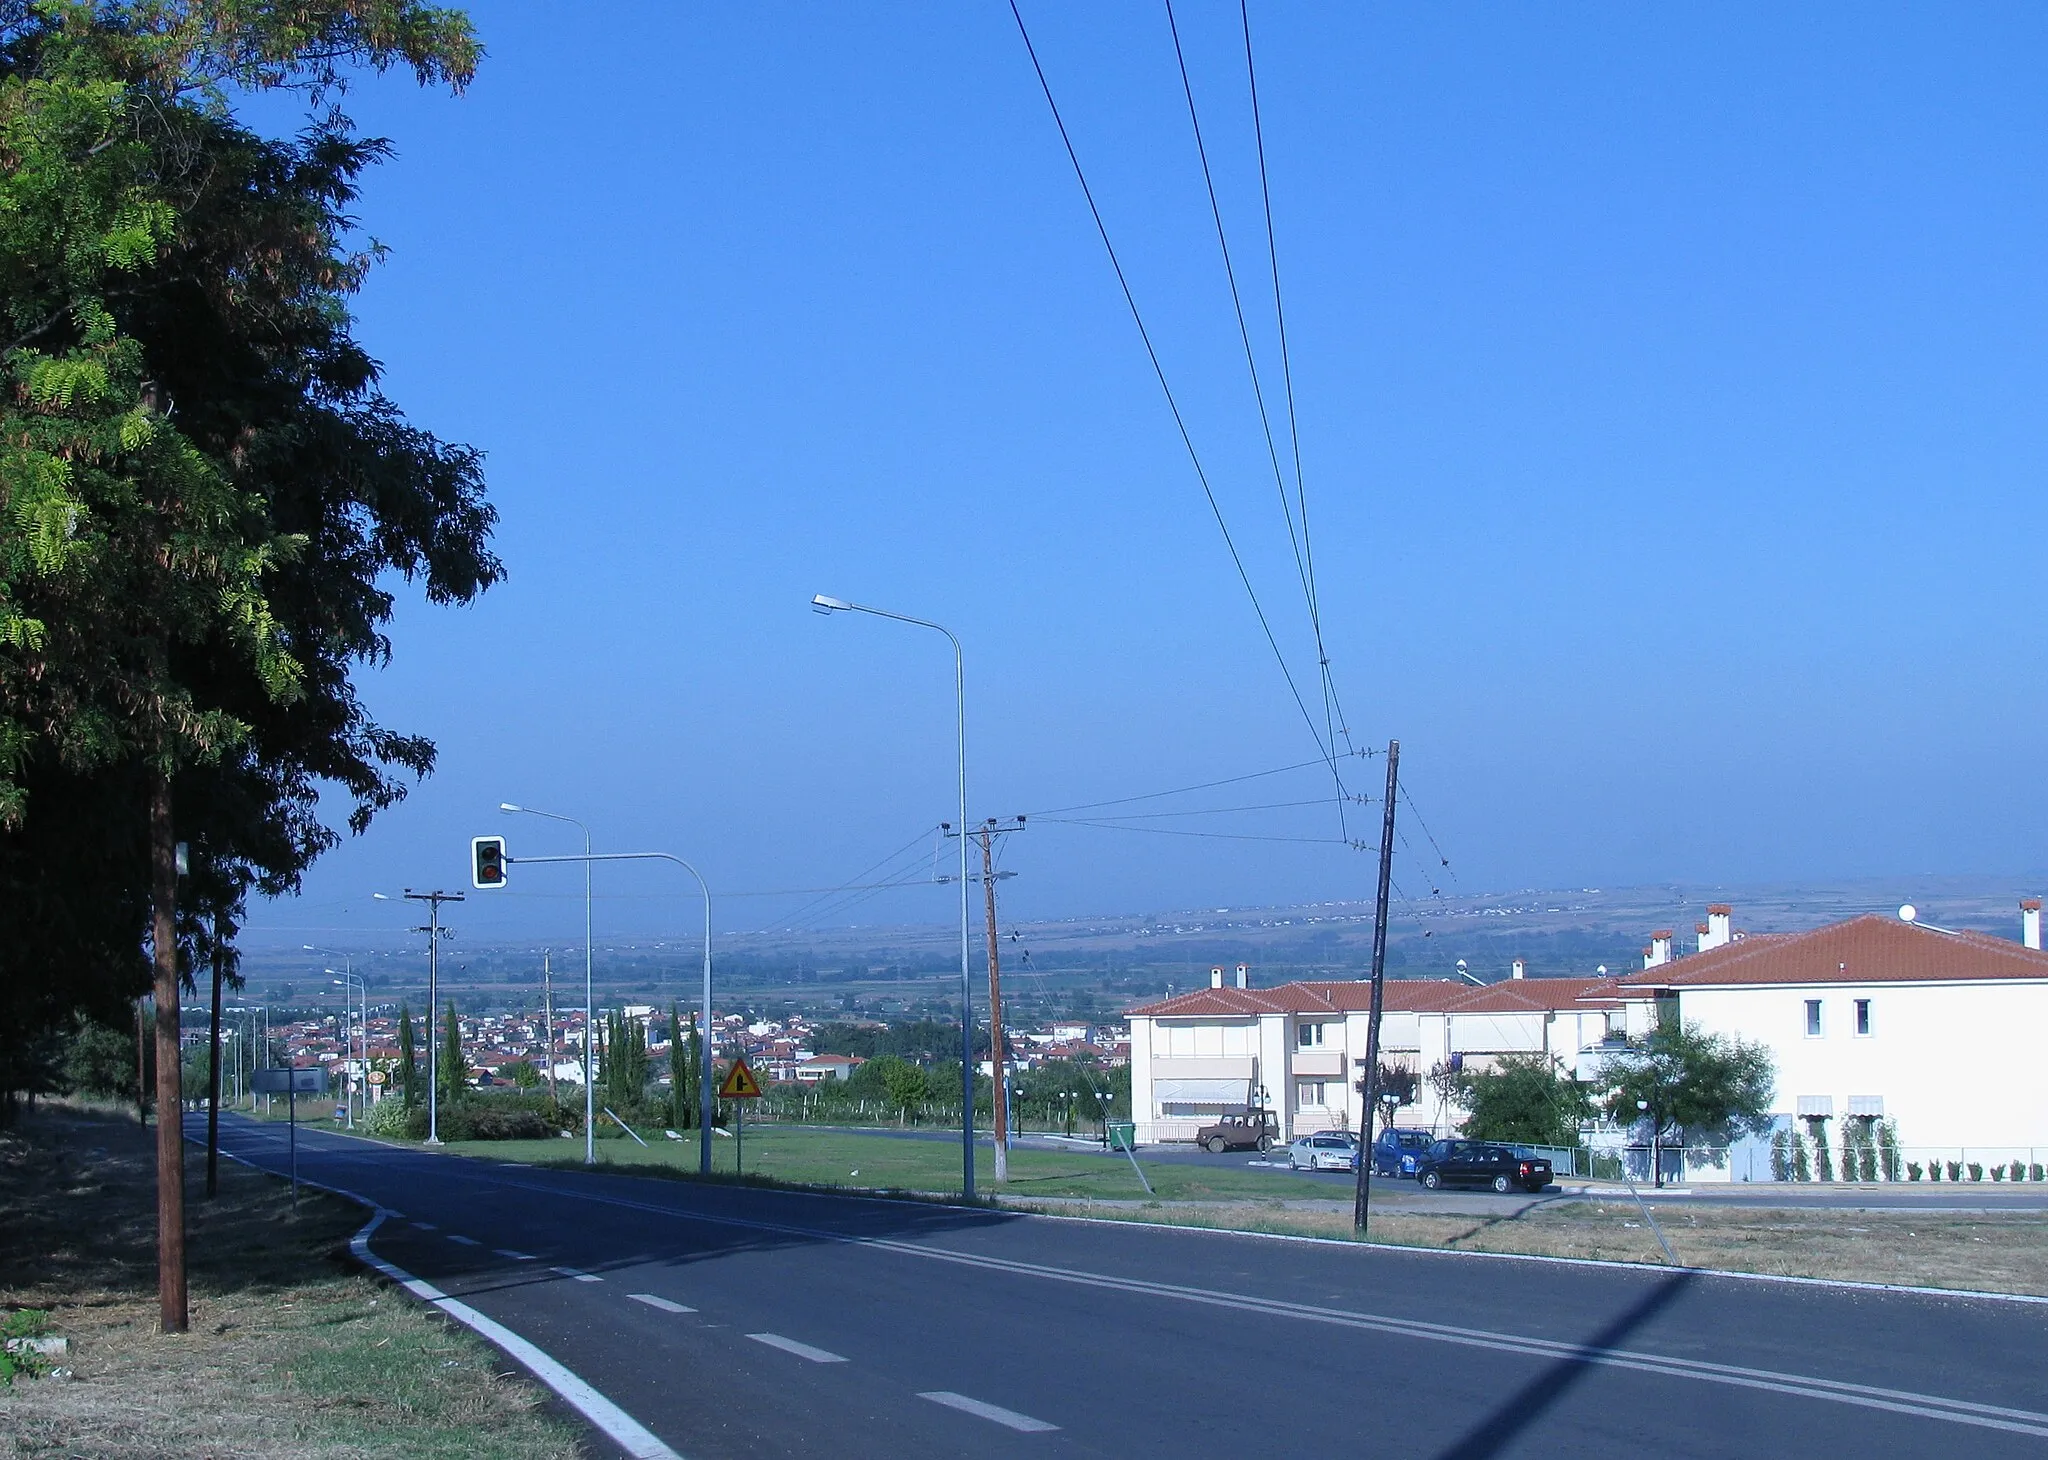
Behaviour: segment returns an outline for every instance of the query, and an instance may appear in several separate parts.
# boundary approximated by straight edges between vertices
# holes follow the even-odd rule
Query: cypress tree
[[[401,1088],[404,1108],[409,1112],[418,1105],[420,1096],[416,1038],[409,1003],[401,1007],[399,1026],[400,1065]]]
[[[453,1104],[466,1086],[466,1069],[456,1007],[451,998],[446,1007],[443,1053],[441,1059],[440,1080],[440,1099]]]

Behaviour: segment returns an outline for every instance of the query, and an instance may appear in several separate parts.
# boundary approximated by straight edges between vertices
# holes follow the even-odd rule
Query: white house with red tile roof
[[[2022,941],[1944,930],[1873,913],[1803,933],[1732,935],[1693,955],[1660,961],[1620,979],[1615,991],[1628,1003],[1631,1031],[1673,1018],[1766,1045],[1775,1059],[1779,1113],[1838,1148],[1845,1121],[1891,1119],[1908,1157],[1979,1160],[1983,1165],[2048,1162],[2048,953],[2040,950],[2039,900],[2022,904]],[[1731,1174],[1688,1161],[1687,1180]]]
[[[811,1083],[827,1080],[846,1080],[863,1061],[862,1057],[828,1053],[814,1055],[794,1065],[794,1078],[800,1082]]]
[[[1191,1141],[1197,1129],[1223,1110],[1261,1103],[1276,1117],[1285,1138],[1331,1128],[1361,1129],[1364,1099],[1354,1085],[1364,1072],[1371,990],[1369,982],[1301,982],[1253,990],[1241,968],[1238,987],[1223,987],[1221,970],[1212,970],[1211,986],[1130,1010],[1133,1113],[1140,1142]],[[1572,1067],[1584,1051],[1620,1032],[1623,1009],[1610,978],[1516,978],[1480,988],[1449,979],[1388,980],[1383,988],[1382,1061],[1423,1074],[1454,1061],[1476,1070],[1507,1053],[1548,1053]],[[1441,1105],[1425,1078],[1415,1103],[1397,1110],[1394,1123],[1450,1132],[1463,1113]]]

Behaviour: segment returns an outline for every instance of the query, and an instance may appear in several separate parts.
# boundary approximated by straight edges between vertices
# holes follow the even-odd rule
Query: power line
[[[1192,130],[1251,385],[1299,579],[1315,636],[1322,674],[1326,737],[1322,743],[1334,752],[1336,741],[1329,676],[1321,639],[1316,600],[1303,555],[1303,547],[1288,500],[1286,483],[1279,457],[1225,227],[1172,1],[1165,0],[1165,9]],[[1349,839],[1343,780],[1333,757],[1329,763],[1337,794],[1340,834]],[[1298,429],[1296,435],[1297,491],[1299,495]],[[1267,213],[1269,246],[1271,238],[1270,206]],[[1277,309],[1277,257],[1274,264]]]
[[[1328,798],[1319,796],[1314,798],[1284,802],[1238,806],[1125,814],[1095,818],[1105,822],[1115,822],[1224,814],[1328,805]]]
[[[1331,671],[1320,620],[1320,605],[1306,501],[1296,398],[1292,380],[1291,357],[1277,255],[1277,245],[1247,0],[1240,0],[1240,17],[1269,261],[1297,500],[1301,528],[1307,604],[1316,645],[1324,695],[1327,727],[1333,749],[1340,731],[1349,745],[1349,731]]]
[[[1450,872],[1453,882],[1457,881],[1455,870],[1447,858],[1415,806],[1404,784],[1400,789],[1400,798],[1407,803],[1410,813],[1435,852],[1442,867]]]
[[[1079,811],[1085,811],[1190,793],[1272,776],[1326,764],[1326,759],[1319,758],[1268,770],[1214,780],[1174,789],[1147,793],[1097,802],[1031,812],[1030,816],[1050,816]]]
[[[1033,818],[1053,824],[1122,831],[1216,839],[1356,847],[1360,844],[1339,839],[1212,832],[1130,825],[1117,822],[1048,817]]]
[[[1009,0],[1009,6],[1090,212],[1181,439],[1232,560],[1290,692],[1325,761],[1335,768],[1334,750],[1315,725],[1244,564],[1151,337],[1086,176],[1070,134],[1052,92],[1016,0]]]

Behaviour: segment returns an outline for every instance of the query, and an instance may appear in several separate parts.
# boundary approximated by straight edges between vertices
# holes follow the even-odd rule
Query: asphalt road
[[[374,1252],[454,1295],[554,1356],[688,1459],[806,1455],[1323,1456],[1367,1452],[1463,1459],[1514,1456],[2048,1455],[2048,1308],[2032,1305],[1310,1243],[513,1166],[402,1149],[301,1129],[301,1174],[396,1209],[373,1237]],[[285,1162],[285,1130],[224,1117],[225,1149],[275,1170]]]

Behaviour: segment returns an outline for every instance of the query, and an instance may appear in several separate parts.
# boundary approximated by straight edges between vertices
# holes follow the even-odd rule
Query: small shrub
[[[2006,1167],[2003,1163],[1994,1165],[1989,1168],[1989,1174],[1992,1182],[1996,1183],[2004,1181],[2006,1171]]]
[[[1792,1179],[1796,1182],[1807,1182],[1811,1180],[1811,1172],[1808,1159],[1807,1143],[1801,1134],[1795,1131],[1788,1134],[1792,1153]]]
[[[1792,1175],[1792,1165],[1790,1149],[1790,1133],[1782,1129],[1773,1133],[1771,1144],[1771,1158],[1772,1180],[1781,1183],[1789,1181]]]
[[[1983,1178],[1983,1167],[1981,1163],[1971,1161],[1967,1166],[1971,1182],[1981,1182]]]
[[[32,1378],[47,1372],[49,1366],[42,1356],[32,1351],[9,1352],[0,1341],[0,1386],[10,1386],[17,1373]],[[7,1314],[0,1321],[0,1339],[41,1337],[47,1330],[49,1315],[46,1310],[22,1309]]]
[[[419,1139],[425,1135],[425,1108],[407,1110],[403,1099],[388,1097],[372,1105],[360,1125],[368,1134],[388,1139]],[[412,1130],[417,1116],[418,1131]]]
[[[1946,1170],[1947,1180],[1951,1182],[1960,1182],[1962,1178],[1962,1163],[1957,1160],[1946,1161]]]
[[[2032,1163],[2029,1169],[2029,1180],[2033,1182],[2041,1182],[2048,1179],[2048,1171],[2044,1171],[2044,1166],[2040,1163]]]
[[[1919,1162],[1907,1162],[1906,1169],[1909,1181],[1918,1182],[1922,1179],[1923,1169]]]

